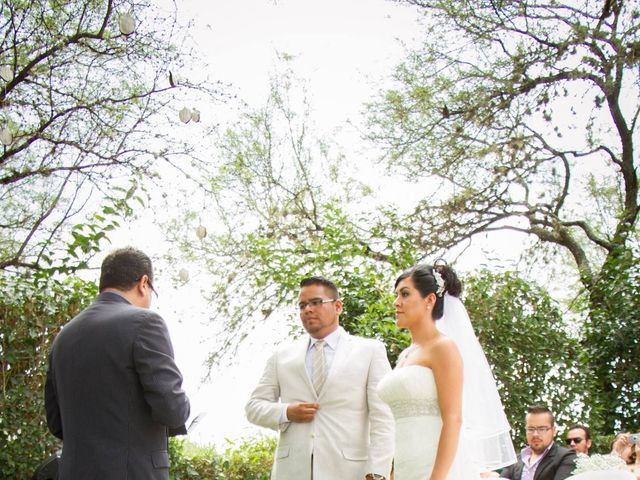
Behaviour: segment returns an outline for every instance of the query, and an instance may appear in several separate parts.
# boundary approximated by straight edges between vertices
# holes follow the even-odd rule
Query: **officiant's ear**
[[[137,280],[135,285],[133,289],[136,293],[135,304],[138,306],[145,308],[149,308],[151,303],[152,294],[158,295],[152,285],[149,275],[145,274]]]

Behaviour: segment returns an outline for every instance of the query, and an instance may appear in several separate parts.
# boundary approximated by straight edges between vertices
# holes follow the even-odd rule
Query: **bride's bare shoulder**
[[[442,358],[448,359],[451,358],[460,358],[460,354],[457,346],[455,342],[449,338],[443,335],[441,335],[431,346],[430,355],[434,360]]]

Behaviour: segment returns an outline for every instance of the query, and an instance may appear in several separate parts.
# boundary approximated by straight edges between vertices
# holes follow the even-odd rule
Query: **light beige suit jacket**
[[[305,359],[309,341],[307,337],[280,348],[269,359],[259,383],[246,405],[247,419],[254,424],[280,431],[272,474],[272,480],[310,480],[313,454],[313,480],[363,480],[367,473],[378,473],[389,477],[394,445],[394,422],[389,407],[380,400],[376,392],[378,381],[391,370],[384,347],[379,341],[349,335],[341,328],[334,358],[322,389],[317,396],[305,366]],[[317,402],[320,406],[313,421],[308,423],[279,423],[283,407],[293,402]]]

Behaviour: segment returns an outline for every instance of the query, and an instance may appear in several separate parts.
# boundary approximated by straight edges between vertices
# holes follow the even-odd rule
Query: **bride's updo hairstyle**
[[[432,314],[435,321],[443,316],[444,300],[444,293],[448,293],[455,297],[459,297],[462,290],[462,286],[455,272],[447,265],[443,263],[437,263],[444,261],[438,260],[435,266],[424,264],[419,264],[405,271],[397,278],[394,288],[397,288],[398,284],[407,278],[411,279],[415,287],[419,292],[423,298],[432,293],[436,294],[436,300]],[[436,278],[438,275],[444,283],[442,289],[439,284],[440,280]]]

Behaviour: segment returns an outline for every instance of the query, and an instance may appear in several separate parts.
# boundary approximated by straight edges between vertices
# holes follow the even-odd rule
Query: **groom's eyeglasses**
[[[583,440],[582,438],[577,437],[575,438],[568,438],[566,439],[566,443],[567,445],[571,445],[571,443],[575,443],[576,445],[580,444]]]
[[[325,303],[335,302],[338,299],[322,298],[314,298],[306,302],[299,302],[298,305],[299,310],[302,311],[308,306],[317,307]]]

